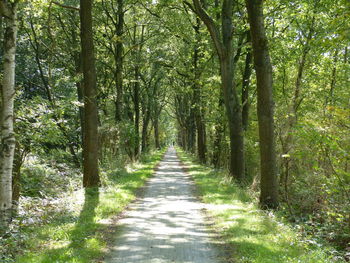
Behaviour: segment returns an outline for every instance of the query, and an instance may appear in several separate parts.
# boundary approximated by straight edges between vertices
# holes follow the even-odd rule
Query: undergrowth
[[[61,193],[61,197],[54,200],[45,201],[39,198],[30,200],[31,207],[25,209],[32,215],[37,215],[37,219],[22,215],[15,218],[12,224],[10,232],[0,242],[2,252],[8,252],[0,256],[1,262],[36,263],[66,263],[101,262],[108,244],[108,233],[113,227],[113,220],[136,196],[136,192],[152,174],[155,166],[161,159],[163,152],[159,151],[143,158],[141,163],[134,164],[125,169],[101,171],[102,185],[101,189],[88,189]],[[37,203],[33,205],[35,199]],[[41,202],[49,202],[44,204]]]
[[[225,243],[229,244],[232,251],[233,262],[246,263],[318,263],[327,263],[344,262],[334,249],[328,245],[317,242],[310,237],[304,237],[295,229],[275,213],[258,210],[256,199],[249,195],[247,191],[237,186],[221,172],[196,164],[191,157],[180,150],[178,150],[179,157],[186,166],[188,172],[194,179],[198,188],[199,195],[203,202],[207,204],[207,211],[215,222],[216,231],[221,234]]]

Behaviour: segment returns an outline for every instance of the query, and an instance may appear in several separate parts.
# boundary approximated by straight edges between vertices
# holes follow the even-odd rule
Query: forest
[[[345,0],[114,0],[31,0],[0,0],[0,87],[0,262],[100,262],[107,241],[102,237],[109,229],[98,222],[121,213],[153,171],[167,149],[174,146],[181,160],[210,170],[208,181],[217,176],[220,184],[210,193],[218,197],[222,187],[234,187],[254,204],[261,213],[287,225],[308,249],[323,249],[327,255],[309,261],[301,259],[266,260],[241,259],[236,262],[350,262],[350,2]],[[203,194],[210,185],[196,176]],[[65,244],[71,255],[62,257]],[[51,254],[39,258],[35,256],[48,250]]]

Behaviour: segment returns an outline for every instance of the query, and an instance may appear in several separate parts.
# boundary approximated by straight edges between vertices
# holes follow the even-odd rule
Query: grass
[[[179,157],[186,166],[188,171],[194,179],[197,186],[200,198],[207,204],[209,215],[213,218],[215,230],[222,235],[223,241],[229,245],[233,262],[268,263],[325,263],[346,262],[334,256],[332,248],[325,245],[315,244],[302,237],[289,225],[273,213],[259,210],[255,200],[243,189],[238,187],[227,179],[223,174],[206,167],[195,164],[192,158],[180,150],[178,150]]]
[[[160,160],[162,156],[162,151],[151,155],[140,164],[136,164],[127,171],[110,171],[103,174],[105,181],[104,186],[99,189],[88,189],[79,191],[67,197],[68,201],[66,210],[55,214],[50,223],[39,226],[28,227],[24,230],[29,238],[24,243],[24,248],[21,254],[17,257],[15,262],[26,263],[66,263],[101,262],[108,245],[108,240],[113,230],[113,219],[124,210],[128,203],[135,199],[137,191],[153,173],[153,169]]]

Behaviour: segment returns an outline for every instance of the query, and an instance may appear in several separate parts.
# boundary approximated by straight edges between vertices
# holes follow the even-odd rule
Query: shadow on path
[[[205,221],[201,213],[202,205],[193,195],[192,190],[193,184],[188,176],[183,171],[178,160],[174,149],[170,148],[160,165],[156,174],[149,182],[144,194],[144,197],[133,204],[130,210],[120,222],[120,226],[115,243],[115,247],[113,247],[109,257],[105,262],[131,263],[135,262],[152,263],[159,262],[214,263],[219,262],[219,253],[213,244],[209,233],[206,228]]]

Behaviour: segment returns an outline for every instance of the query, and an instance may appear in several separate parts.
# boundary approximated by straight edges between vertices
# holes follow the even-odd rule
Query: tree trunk
[[[237,181],[241,183],[244,177],[245,170],[244,163],[244,151],[243,136],[242,121],[241,108],[239,104],[237,95],[234,89],[233,80],[233,72],[232,63],[231,59],[227,59],[223,58],[221,62],[221,79],[223,88],[224,98],[224,102],[229,123],[230,149],[230,173]]]
[[[19,198],[20,198],[21,182],[21,167],[23,163],[24,159],[26,155],[26,151],[27,150],[19,148],[21,147],[19,143],[17,141],[15,148],[14,160],[13,169],[12,188],[12,199],[14,207],[15,209],[18,204]]]
[[[142,153],[143,153],[147,152],[148,140],[148,134],[147,134],[149,122],[150,120],[150,109],[146,109],[146,112],[143,118],[142,132],[142,136],[141,149]]]
[[[11,218],[12,208],[12,176],[15,147],[14,122],[14,107],[15,85],[15,57],[16,49],[17,27],[17,15],[16,4],[9,3],[6,1],[0,1],[0,15],[5,17],[6,29],[5,28],[4,41],[3,78],[1,87],[2,89],[2,107],[0,119],[1,130],[0,163],[0,233],[6,230],[8,223]]]
[[[258,113],[259,133],[260,145],[261,179],[260,185],[261,189],[260,198],[260,204],[263,209],[276,208],[278,205],[278,188],[277,177],[274,128],[274,105],[272,91],[273,87],[272,70],[268,46],[268,42],[264,26],[263,5],[263,0],[246,0],[253,47],[254,63],[256,72],[257,84],[257,89],[258,103],[257,107]]]
[[[83,164],[84,168],[83,183],[83,187],[90,187],[99,186],[100,182],[98,164],[98,153],[99,149],[98,140],[98,116],[97,101],[96,97],[97,93],[96,80],[96,73],[93,41],[92,20],[92,6],[93,0],[80,0],[81,37],[82,56],[83,68],[84,98],[84,136],[83,155],[84,159]]]
[[[195,146],[196,132],[195,117],[194,113],[194,109],[190,106],[189,113],[189,115],[187,119],[186,133],[187,135],[187,151],[192,152],[190,153],[195,153]]]
[[[116,88],[117,94],[115,102],[115,118],[117,122],[122,121],[123,111],[123,56],[123,41],[122,36],[123,38],[124,17],[124,13],[123,0],[118,0],[117,3],[117,10],[118,22],[116,27],[116,31],[117,39],[115,57],[116,69],[115,74]]]
[[[206,25],[213,41],[220,61],[221,84],[224,96],[224,103],[229,124],[230,142],[230,175],[234,177],[238,183],[243,183],[245,172],[244,149],[244,145],[242,123],[242,109],[237,95],[236,86],[234,82],[234,71],[232,43],[233,29],[232,21],[234,0],[224,0],[222,4],[221,15],[221,33],[212,19],[203,8],[199,0],[193,0],[196,13]]]
[[[134,71],[134,76],[135,80],[134,85],[134,95],[133,97],[135,118],[134,120],[135,136],[134,155],[134,159],[137,159],[139,155],[140,147],[140,137],[139,133],[140,125],[140,66],[141,52],[143,43],[144,35],[145,25],[141,25],[141,36],[137,51],[136,56],[135,56],[137,60]],[[137,45],[136,36],[137,30],[137,26],[135,23],[133,41],[135,46]]]
[[[154,127],[155,143],[156,149],[160,150],[158,149],[160,149],[160,145],[159,130],[159,123],[158,116],[155,116],[154,123]]]
[[[139,151],[140,145],[139,141],[140,141],[139,135],[140,123],[140,92],[139,73],[139,68],[138,64],[135,68],[135,72],[134,94],[134,98],[133,96],[134,102],[134,109],[135,117],[134,121],[135,137],[134,154],[134,158],[137,159],[139,155]]]
[[[219,118],[216,121],[213,146],[213,152],[212,163],[216,169],[220,167],[220,162],[222,146],[222,141],[223,135],[225,128],[223,124],[223,116],[219,114]],[[218,103],[218,109],[220,110],[224,110],[223,103],[224,105],[223,99],[223,95],[221,91]]]
[[[246,132],[247,131],[249,123],[249,109],[250,105],[249,100],[249,90],[250,80],[252,69],[251,65],[252,61],[252,56],[251,49],[252,48],[248,47],[245,62],[245,67],[243,75],[242,88],[242,122],[243,128]],[[251,41],[250,32],[248,31],[247,41],[249,42]]]
[[[197,22],[194,27],[195,35],[195,44],[193,56],[193,69],[194,73],[193,88],[193,95],[194,111],[195,119],[197,134],[197,152],[199,160],[202,164],[206,163],[206,132],[203,113],[201,95],[201,88],[199,83],[200,75],[199,69],[198,67],[200,60],[201,55],[199,49],[200,51],[200,29],[201,23],[199,18],[197,18]]]

